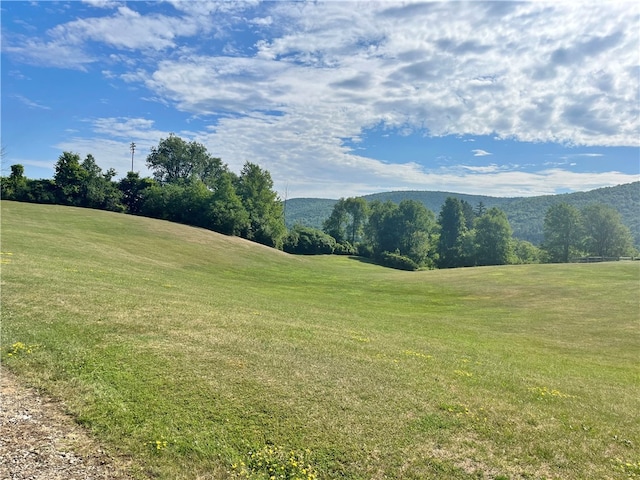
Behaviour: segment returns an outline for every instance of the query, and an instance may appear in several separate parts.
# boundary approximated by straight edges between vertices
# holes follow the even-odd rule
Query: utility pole
[[[134,154],[136,146],[134,142],[131,142],[130,146],[131,154],[131,171],[133,174],[134,170]]]

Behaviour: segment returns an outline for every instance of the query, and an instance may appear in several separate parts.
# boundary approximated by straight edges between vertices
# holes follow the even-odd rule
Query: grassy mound
[[[2,202],[2,362],[30,382],[64,401],[68,410],[115,453],[133,457],[141,475],[162,478],[445,478],[549,478],[560,479],[640,477],[639,373],[639,263],[510,266],[421,272],[391,270],[344,257],[297,257],[212,232],[160,221],[86,209]]]

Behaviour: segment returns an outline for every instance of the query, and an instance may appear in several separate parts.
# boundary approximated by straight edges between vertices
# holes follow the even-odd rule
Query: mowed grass
[[[167,222],[84,209],[2,202],[2,365],[56,398],[114,454],[130,462],[136,476],[170,479],[270,478],[267,462],[305,478],[333,479],[432,478],[477,479],[607,479],[640,477],[640,262],[511,266],[416,272],[395,271],[345,257],[295,257],[238,239]]]

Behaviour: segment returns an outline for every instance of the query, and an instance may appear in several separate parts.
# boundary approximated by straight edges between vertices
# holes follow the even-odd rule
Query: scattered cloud
[[[32,109],[51,110],[51,107],[38,103],[18,94],[12,94],[11,97],[16,99],[28,107]]]
[[[473,152],[473,153],[475,157],[489,156],[493,154],[491,153],[481,149],[475,149],[471,151]]]
[[[139,98],[175,115],[174,132],[199,141],[236,170],[247,160],[258,162],[299,195],[338,196],[399,188],[487,191],[488,185],[499,195],[546,193],[561,188],[629,182],[638,179],[620,172],[583,173],[569,172],[567,163],[524,169],[490,164],[434,170],[437,154],[420,161],[402,156],[395,162],[381,161],[373,153],[357,155],[350,139],[362,140],[368,130],[377,126],[395,136],[421,133],[432,138],[452,136],[470,143],[479,137],[602,148],[640,146],[639,66],[638,59],[640,7],[634,3],[508,2],[453,2],[372,2],[355,9],[352,2],[223,2],[215,1],[125,2],[85,0],[83,13],[46,30],[25,34],[29,25],[15,32],[3,28],[2,52],[18,63],[100,73],[110,84],[140,89]],[[55,143],[59,148],[99,151],[117,168],[126,164],[129,141],[151,146],[170,133],[150,119],[110,112],[102,118],[83,116],[89,130]],[[471,149],[473,156],[501,163],[498,150]],[[20,93],[13,96],[30,108],[48,108]],[[602,153],[577,153],[576,157],[602,157]]]

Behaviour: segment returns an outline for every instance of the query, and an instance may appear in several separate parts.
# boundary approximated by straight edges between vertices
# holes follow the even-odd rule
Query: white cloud
[[[2,49],[35,64],[87,68],[100,57],[94,42],[110,48],[108,60],[121,68],[100,68],[112,81],[115,76],[150,90],[144,97],[210,121],[209,129],[189,133],[235,169],[248,160],[260,163],[300,195],[338,196],[397,188],[441,188],[485,191],[490,181],[499,194],[551,193],[562,182],[579,189],[596,181],[624,183],[635,179],[616,172],[604,174],[572,174],[561,169],[534,173],[496,170],[493,165],[461,175],[459,170],[433,172],[412,162],[396,165],[357,155],[343,144],[343,138],[361,138],[366,129],[375,126],[432,135],[489,135],[504,139],[597,146],[640,146],[638,58],[640,7],[634,3],[459,2],[407,3],[377,2],[355,5],[350,2],[264,2],[172,1],[173,13],[144,13],[132,2],[101,17],[81,18],[51,29],[45,38],[12,38]],[[93,122],[98,139],[112,137],[115,142],[101,144],[115,160],[128,150],[129,140],[157,143],[162,133],[147,119],[104,118]],[[230,39],[237,28],[244,28],[256,42],[249,46],[231,42],[222,47],[219,38]],[[492,153],[476,148],[473,156],[486,156]],[[121,53],[137,52],[138,62]],[[93,1],[94,6],[108,6],[112,3]],[[78,137],[69,144],[84,142]]]
[[[82,0],[82,3],[84,3],[96,8],[114,8],[120,5],[120,1],[110,0]]]
[[[50,110],[51,110],[51,107],[44,105],[29,99],[21,95],[17,94],[12,94],[11,97],[16,99],[28,107],[33,109]]]
[[[493,154],[491,153],[481,149],[475,149],[471,151],[473,152],[473,153],[475,157],[489,156]]]

